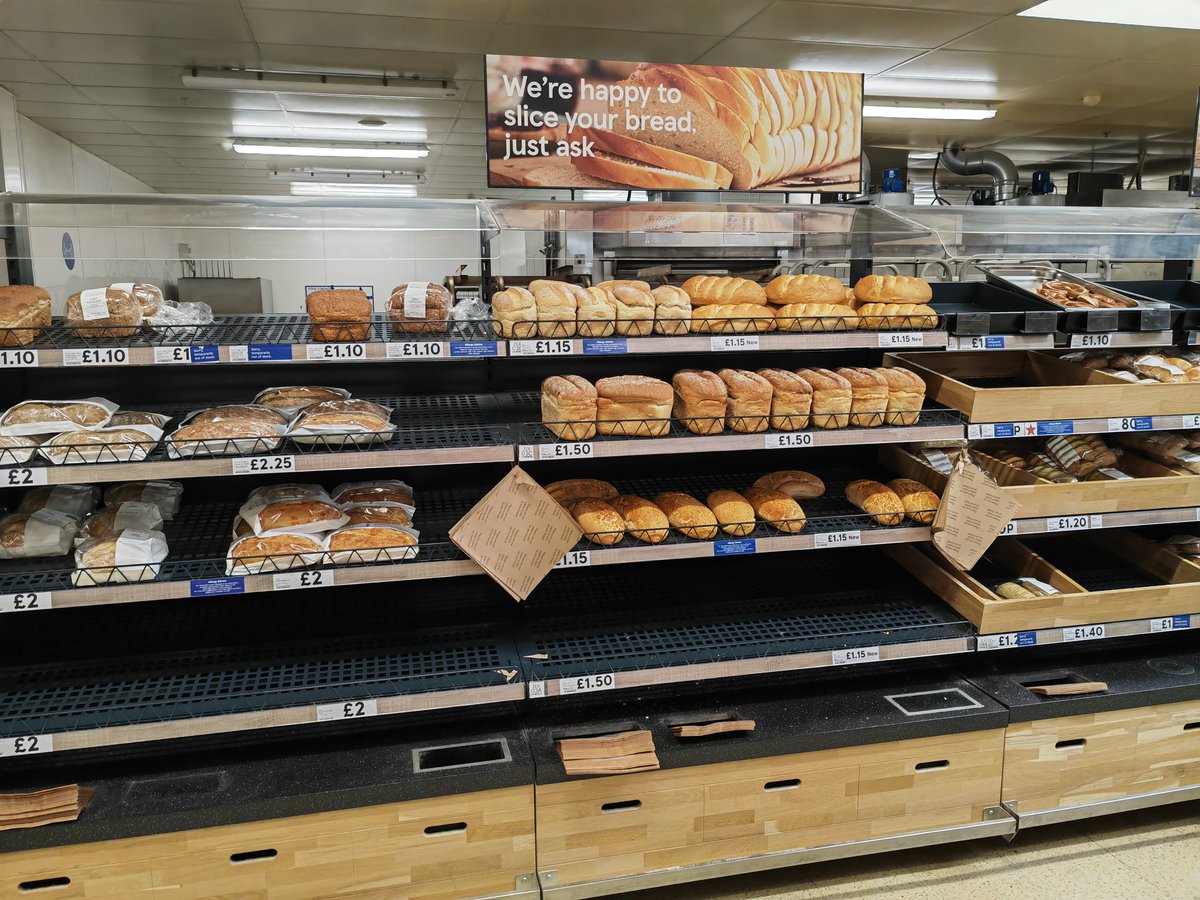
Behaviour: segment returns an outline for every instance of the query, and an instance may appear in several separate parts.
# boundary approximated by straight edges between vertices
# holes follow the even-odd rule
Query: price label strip
[[[0,349],[0,368],[35,368],[39,366],[39,352],[35,350],[13,349]]]
[[[1074,516],[1063,516],[1055,518],[1047,518],[1046,523],[1047,531],[1054,532],[1098,529],[1103,527],[1103,515],[1078,515]]]
[[[366,343],[359,343],[333,342],[329,343],[314,343],[306,345],[306,358],[310,361],[346,361],[361,360],[366,358]]]
[[[318,705],[316,709],[316,718],[317,722],[340,721],[374,717],[378,714],[377,701],[373,699],[365,699]]]
[[[54,737],[51,733],[46,735],[34,735],[0,738],[0,758],[23,756],[54,752]]]
[[[53,608],[52,593],[46,590],[45,592],[22,592],[10,594],[0,594],[0,613],[33,611],[44,610]]]
[[[851,648],[832,651],[832,664],[836,666],[854,664],[880,662],[880,649],[877,645],[872,647]]]
[[[62,362],[65,367],[84,366],[128,365],[130,358],[129,349],[121,347],[104,348],[68,349],[62,350]]]
[[[1163,633],[1182,630],[1188,630],[1192,627],[1191,620],[1191,615],[1174,615],[1176,616],[1163,617],[1150,620],[1150,633]],[[3,611],[3,598],[0,596],[0,611]]]
[[[388,359],[438,359],[448,356],[448,346],[446,342],[432,341],[408,341],[387,343],[385,352]]]
[[[977,640],[977,650],[986,651],[1027,647],[1037,645],[1037,633],[1033,631],[987,635],[980,635]]]
[[[1104,348],[1112,346],[1113,342],[1113,333],[1097,333],[1093,334],[1085,333],[1083,334],[1072,334],[1070,342],[1070,348]]]
[[[814,434],[805,432],[781,432],[779,433],[769,433],[764,436],[764,443],[765,449],[785,449],[814,446]]]
[[[278,573],[273,575],[273,589],[277,591],[335,586],[335,570],[327,569],[325,570],[310,570],[294,572]]]
[[[611,690],[616,688],[615,674],[611,673],[600,674],[559,679],[558,684],[559,694],[564,696],[577,694]]]
[[[892,332],[878,334],[878,347],[912,347],[925,346],[925,334],[918,332]]]
[[[244,457],[232,460],[232,475],[240,475],[270,473],[284,473],[296,471],[296,464],[294,455],[279,455],[277,456],[266,456]]]
[[[537,445],[537,459],[544,460],[583,458],[591,458],[593,454],[593,444],[589,442],[561,442],[563,443],[545,444]]]
[[[48,471],[46,467],[27,467],[14,467],[0,470],[0,487],[24,487],[48,484]]]

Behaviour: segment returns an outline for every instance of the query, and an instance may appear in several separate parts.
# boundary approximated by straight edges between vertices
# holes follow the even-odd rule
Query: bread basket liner
[[[17,559],[60,556],[69,553],[79,527],[78,520],[62,512],[43,508],[29,515],[25,522],[23,547],[17,548],[0,547],[0,559]],[[0,519],[0,530],[4,529],[14,518],[23,517],[27,514],[14,513]]]
[[[80,429],[53,436],[38,448],[39,454],[53,464],[109,462],[131,462],[144,460],[161,439],[164,433],[162,429],[148,425],[130,425]],[[111,433],[120,431],[135,431],[147,436],[145,441],[138,439],[126,442],[77,446],[56,445],[54,441],[62,435],[73,435],[83,433]]]
[[[0,435],[51,435],[69,431],[74,431],[106,426],[119,405],[99,396],[74,400],[28,400],[19,402],[0,415]],[[55,406],[88,405],[98,407],[104,411],[103,419],[94,425],[87,426],[63,420],[55,422],[44,421],[40,422],[10,423],[9,419],[22,408],[34,404]]]
[[[138,501],[125,501],[116,508],[111,533],[104,535],[94,535],[91,531],[91,523],[111,506],[92,513],[84,522],[75,539],[75,545],[79,546],[86,541],[94,538],[110,536],[127,530],[161,532],[164,520],[160,509],[155,503]]]
[[[150,580],[158,576],[160,564],[169,553],[165,535],[160,531],[127,530],[121,532],[114,538],[89,539],[76,547],[75,556],[77,568],[72,575],[72,583],[78,586]],[[112,562],[95,560],[94,553],[110,542],[114,548]]]

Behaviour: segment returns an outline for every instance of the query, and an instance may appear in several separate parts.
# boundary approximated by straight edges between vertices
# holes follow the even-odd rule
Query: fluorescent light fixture
[[[205,90],[336,95],[352,97],[435,98],[455,98],[458,94],[458,86],[455,81],[435,78],[348,75],[325,73],[297,73],[228,68],[209,68],[191,67],[182,72],[182,82],[186,88]]]
[[[966,120],[979,120],[990,119],[996,115],[996,110],[984,108],[958,107],[928,107],[876,105],[868,104],[863,106],[863,116],[869,117],[919,119]]]
[[[1047,0],[1019,13],[1020,16],[1098,23],[1183,29],[1200,29],[1200,5],[1193,0]]]
[[[625,202],[627,198],[632,202],[646,202],[648,198],[647,192],[642,190],[625,191],[621,190],[584,189],[575,191],[575,199],[587,201],[602,201]]]
[[[391,143],[314,142],[256,139],[235,139],[232,143],[232,148],[235,152],[244,154],[313,157],[391,159],[412,159],[426,157],[430,151],[425,144]]]
[[[318,183],[385,186],[400,184],[424,184],[426,176],[421,172],[378,170],[345,170],[318,168],[304,169],[276,170],[269,173],[269,179],[273,181],[285,181],[291,183]]]
[[[386,185],[366,185],[319,182],[292,182],[290,192],[293,196],[325,196],[369,198],[373,197],[390,198],[417,197],[417,186],[400,184]]]
[[[934,152],[908,152],[908,160],[934,160],[941,154]]]

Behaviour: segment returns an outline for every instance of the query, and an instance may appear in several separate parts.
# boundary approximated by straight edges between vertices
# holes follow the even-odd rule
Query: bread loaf
[[[264,503],[250,502],[239,512],[259,536],[268,536],[287,533],[320,533],[334,530],[347,524],[348,518],[339,507],[330,502],[314,498],[306,497],[272,500]]]
[[[200,425],[218,422],[243,421],[250,421],[282,428],[288,424],[288,418],[281,412],[268,406],[249,404],[239,404],[214,407],[197,413],[188,419],[188,424]]]
[[[534,297],[537,316],[537,331],[540,336],[557,338],[572,337],[576,335],[577,299],[574,287],[563,282],[543,279],[538,279],[530,282],[528,290]]]
[[[76,519],[81,519],[94,509],[100,497],[100,489],[92,485],[65,484],[61,485],[35,487],[24,492],[16,509],[17,513],[26,514],[45,509],[65,514]]]
[[[575,158],[571,161],[582,172],[623,185],[652,189],[715,190],[728,189],[733,176],[727,169],[706,159],[598,128],[583,129],[585,138],[594,144],[592,156]]]
[[[394,287],[388,301],[387,314],[392,333],[397,336],[416,334],[445,334],[448,329],[449,313],[453,302],[449,291],[442,285],[432,282],[406,282]]]
[[[99,429],[82,429],[54,435],[40,445],[39,453],[53,464],[104,463],[117,463],[143,460],[156,445],[162,434],[161,429],[151,426],[134,427],[107,427]]]
[[[919,277],[895,275],[867,275],[859,279],[854,286],[855,297],[863,303],[881,303],[924,304],[932,299],[932,291],[929,282]]]
[[[354,503],[340,507],[347,517],[346,527],[361,525],[383,525],[408,526],[412,525],[412,517],[408,507],[393,503]]]
[[[651,292],[651,286],[647,281],[632,279],[615,279],[601,282],[595,286],[610,291],[616,287],[621,286],[629,286],[645,292]]]
[[[615,300],[617,312],[616,333],[623,336],[646,336],[652,332],[655,318],[655,299],[649,291],[633,285],[616,283],[608,289]]]
[[[325,538],[324,547],[334,565],[363,564],[375,564],[415,558],[417,554],[418,534],[409,528],[383,524],[346,525],[330,534]]]
[[[377,480],[337,485],[331,495],[333,502],[337,504],[370,503],[397,503],[411,507],[415,506],[413,490],[407,483],[397,480]]]
[[[825,494],[825,485],[819,477],[807,472],[796,470],[782,470],[762,476],[755,481],[753,486],[757,488],[776,491],[784,493],[796,500],[817,498]]]
[[[844,300],[846,287],[836,278],[817,274],[778,275],[766,287],[766,296],[770,303],[781,305],[795,304],[806,305],[841,305]]]
[[[620,542],[624,535],[624,520],[621,514],[609,504],[599,499],[586,498],[577,501],[569,507],[569,512],[583,531],[585,537],[591,542],[606,546],[614,545]]]
[[[618,490],[610,483],[595,479],[568,479],[547,485],[545,489],[550,496],[563,507],[568,509],[576,502],[583,499],[596,499],[608,501],[620,495]]]
[[[380,432],[389,429],[391,412],[388,408],[366,400],[338,399],[324,401],[306,406],[297,416],[291,426],[291,432],[315,431],[324,429],[351,432],[357,429],[372,432]]]
[[[775,321],[778,330],[788,332],[827,332],[857,330],[860,321],[857,312],[849,306],[834,304],[788,304],[776,308]]]
[[[89,515],[82,525],[77,540],[82,539],[108,537],[128,529],[158,531],[162,529],[164,521],[161,511],[154,503],[130,501],[106,507]]]
[[[731,431],[743,433],[758,433],[767,429],[771,411],[772,393],[771,382],[749,370],[720,369],[717,374],[725,383],[727,389],[726,412],[726,427]]]
[[[909,519],[920,524],[929,525],[933,522],[939,502],[937,494],[920,482],[911,479],[899,478],[888,481],[887,486],[901,499],[905,514]]]
[[[151,426],[160,430],[171,420],[171,416],[165,414],[131,410],[118,410],[109,420],[108,427],[141,426]]]
[[[261,391],[255,396],[252,404],[271,408],[289,416],[312,404],[334,400],[349,399],[350,393],[342,389],[320,386],[303,385],[267,388]]]
[[[840,375],[828,369],[800,369],[795,373],[810,385],[813,391],[811,414],[812,426],[829,429],[848,427],[850,419],[849,415],[853,399],[852,387],[849,381]]]
[[[27,462],[32,458],[40,444],[41,438],[33,435],[0,435],[0,464],[11,465],[18,465]]]
[[[577,310],[577,330],[580,337],[595,338],[607,337],[615,333],[617,314],[617,304],[615,298],[608,289],[600,287],[576,288]]]
[[[696,434],[707,435],[722,433],[724,427],[727,396],[728,392],[724,381],[714,372],[686,369],[678,372],[673,376],[672,383],[674,400],[671,414],[689,431]]]
[[[700,306],[720,304],[733,305],[751,304],[756,305],[765,305],[768,298],[763,287],[755,282],[743,278],[728,276],[698,276],[687,279],[682,286],[694,306]]]
[[[170,521],[178,512],[181,504],[184,488],[182,483],[177,481],[150,481],[148,482],[127,482],[108,487],[104,494],[104,503],[108,506],[117,506],[127,502],[151,503],[157,507],[164,521]]]
[[[883,424],[888,402],[888,384],[880,374],[871,369],[863,367],[843,367],[836,370],[836,374],[844,378],[850,383],[852,392],[851,413],[849,417],[849,425],[859,427],[877,427]]]
[[[887,526],[899,525],[903,522],[905,507],[900,497],[888,486],[876,481],[863,479],[854,481],[847,485],[846,496],[850,503],[872,516],[877,523]]]
[[[934,309],[926,305],[919,305],[888,303],[864,303],[858,307],[859,327],[867,330],[890,329],[928,329],[936,327],[938,323],[938,317]]]
[[[609,503],[622,517],[626,534],[634,539],[645,543],[658,544],[668,537],[669,522],[667,516],[660,508],[650,501],[636,496],[622,495],[611,499]]]
[[[655,317],[654,330],[656,334],[671,335],[686,334],[689,330],[690,321],[692,316],[692,306],[689,295],[681,288],[669,285],[655,287],[651,293],[655,301]]]
[[[227,553],[227,574],[232,575],[282,571],[310,566],[322,560],[324,556],[323,542],[318,535],[306,534],[280,534],[269,537],[250,535],[234,540]]]
[[[667,492],[656,495],[653,502],[665,513],[671,526],[686,537],[699,540],[710,540],[716,537],[718,532],[716,516],[709,508],[690,495],[679,492]]]
[[[786,533],[799,533],[805,527],[807,520],[802,509],[791,496],[781,491],[757,487],[751,487],[744,492],[745,498],[751,505],[757,518]]]
[[[69,552],[80,524],[77,519],[63,512],[47,508],[34,510],[10,514],[0,519],[0,560],[60,556]]]
[[[537,309],[536,302],[531,292],[521,287],[513,287],[492,294],[493,327],[495,335],[510,339],[527,339],[535,337],[537,333]]]
[[[75,335],[85,338],[106,338],[127,337],[136,333],[143,320],[142,308],[129,292],[111,287],[86,290],[71,295],[66,302],[66,321]]]
[[[597,390],[591,383],[576,375],[556,375],[543,380],[541,387],[541,415],[543,425],[560,439],[571,441],[584,441],[592,439],[596,432],[597,406]]]
[[[365,341],[369,337],[372,308],[372,302],[363,291],[354,289],[315,290],[306,296],[306,308],[311,324],[311,339],[316,342]]]
[[[600,434],[643,437],[660,437],[669,434],[673,393],[671,385],[658,379],[636,375],[624,375],[604,378],[596,382],[597,400],[597,429]]]
[[[776,319],[768,307],[752,304],[736,304],[732,305],[719,304],[695,307],[692,312],[691,331],[698,333],[729,334],[752,333],[764,333],[775,329]]]
[[[0,285],[0,347],[24,346],[32,342],[47,328],[51,326],[52,303],[50,294],[42,288],[30,285]]]
[[[281,431],[276,427],[252,421],[225,421],[201,424],[191,424],[180,427],[170,435],[167,441],[169,455],[176,458],[197,456],[257,453],[269,452],[278,448],[282,440]]]
[[[127,290],[142,309],[143,319],[151,318],[158,313],[164,301],[163,293],[157,286],[149,283],[133,283],[129,285],[112,285],[111,287]]]
[[[926,386],[924,381],[912,371],[902,368],[882,368],[874,370],[886,381],[888,391],[887,410],[884,420],[887,426],[912,426],[918,424],[925,399]]]
[[[755,526],[755,516],[754,509],[744,496],[733,490],[719,490],[709,493],[706,503],[717,519],[722,531],[736,537],[751,535]]]
[[[96,398],[82,400],[35,400],[23,401],[8,409],[0,418],[0,425],[17,434],[51,434],[83,428],[97,428],[106,426],[117,407],[112,402]]]
[[[159,531],[126,529],[109,537],[85,539],[76,549],[75,558],[77,569],[72,575],[72,584],[81,586],[154,580],[159,572],[159,564],[166,558],[168,551],[165,535]]]
[[[791,372],[781,369],[764,368],[757,371],[758,375],[770,384],[772,391],[769,425],[772,429],[784,431],[800,430],[809,427],[813,393],[812,387],[801,377]]]
[[[245,504],[248,507],[284,499],[303,498],[318,499],[331,503],[331,498],[329,494],[322,486],[314,484],[288,483],[265,485],[254,488],[250,493]]]

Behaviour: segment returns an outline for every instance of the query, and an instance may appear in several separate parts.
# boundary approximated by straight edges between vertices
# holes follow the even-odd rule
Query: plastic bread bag
[[[1167,549],[1188,557],[1200,557],[1200,536],[1182,533],[1167,536],[1161,543]]]
[[[182,419],[181,425],[190,425],[249,421],[286,428],[292,417],[270,407],[246,403],[248,404],[225,404],[192,411]]]
[[[0,435],[0,465],[17,465],[26,463],[33,457],[40,445],[41,438],[33,435]]]
[[[343,527],[349,518],[331,501],[309,498],[290,498],[263,502],[256,500],[243,505],[239,513],[259,537],[267,537],[282,534],[322,534]]]
[[[411,526],[415,508],[410,505],[388,502],[371,503],[363,502],[340,505],[341,509],[348,517],[347,526],[373,524],[386,525]]]
[[[82,586],[152,580],[158,576],[160,564],[169,553],[165,535],[160,531],[147,531],[130,529],[102,538],[93,538],[81,543],[75,550],[76,571],[72,573],[72,584]]]
[[[79,524],[78,520],[61,512],[48,509],[41,509],[31,513],[14,513],[0,518],[0,559],[21,559],[35,557],[55,557],[68,553],[78,532]]]
[[[118,408],[117,404],[103,398],[93,397],[77,400],[31,400],[23,401],[11,407],[0,416],[0,434],[11,435],[48,435],[88,428],[101,428],[107,425]]]
[[[120,410],[114,413],[108,424],[108,427],[126,426],[138,426],[149,425],[163,430],[172,418],[166,414],[141,411]]]
[[[106,463],[133,462],[144,460],[151,450],[157,445],[163,434],[163,429],[147,425],[83,429],[54,435],[39,447],[39,454],[53,464]]]
[[[388,440],[394,435],[396,428],[390,421],[391,411],[385,407],[363,400],[346,400],[342,401],[328,401],[310,405],[296,415],[286,435],[298,444],[313,445],[323,448],[340,448],[347,445],[362,446],[375,442]]]
[[[391,525],[366,525],[346,526],[329,534],[325,538],[324,547],[333,563],[339,565],[366,563],[395,562],[415,558],[418,552],[419,531],[411,528]]]
[[[332,493],[333,501],[341,505],[364,502],[374,503],[381,502],[392,502],[416,508],[413,490],[405,481],[382,479],[373,481],[345,483],[337,486]]]
[[[126,530],[145,531],[162,531],[164,521],[159,507],[150,502],[127,501],[114,506],[108,506],[89,515],[80,529],[75,541],[77,546],[88,539],[109,537]]]
[[[152,284],[143,282],[132,282],[130,283],[114,283],[109,285],[110,289],[127,294],[137,302],[142,312],[143,322],[148,318],[156,314],[164,302],[163,294],[160,288]]]
[[[151,481],[147,482],[128,482],[108,487],[104,493],[104,503],[108,506],[116,506],[126,502],[138,502],[154,504],[158,509],[163,520],[170,521],[178,512],[181,504],[184,488],[182,483],[177,481]]]
[[[302,385],[298,386],[271,387],[261,390],[253,399],[253,404],[267,406],[291,417],[307,406],[329,400],[350,399],[351,393],[344,389],[324,386]]]
[[[276,450],[283,441],[284,427],[245,421],[226,422],[184,425],[174,431],[167,439],[167,454],[172,459],[208,456],[265,454]]]
[[[39,486],[26,491],[22,497],[16,511],[20,513],[31,513],[43,509],[47,509],[65,514],[77,520],[81,520],[96,507],[100,499],[100,488],[93,485],[64,484],[51,486]]]
[[[274,485],[263,485],[252,490],[248,496],[246,503],[251,504],[256,503],[260,504],[275,500],[298,498],[306,498],[330,501],[331,497],[324,487],[314,484],[285,483]]]
[[[233,541],[227,551],[226,570],[227,575],[240,575],[279,572],[315,565],[324,559],[323,538],[311,534],[283,533],[268,537],[263,537],[251,534]]]

